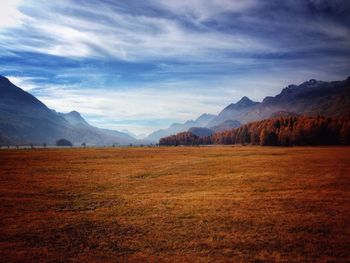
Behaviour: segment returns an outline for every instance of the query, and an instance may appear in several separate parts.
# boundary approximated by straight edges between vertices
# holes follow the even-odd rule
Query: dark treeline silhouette
[[[68,141],[70,140],[65,139],[61,139],[56,141],[56,146],[73,146],[72,142]]]
[[[279,146],[308,145],[350,145],[350,117],[347,116],[335,118],[296,116],[289,117],[281,117],[248,123],[238,128],[216,133],[210,136],[202,137],[197,136],[189,132],[184,132],[180,133],[160,139],[159,145],[191,145],[214,144],[243,144]]]

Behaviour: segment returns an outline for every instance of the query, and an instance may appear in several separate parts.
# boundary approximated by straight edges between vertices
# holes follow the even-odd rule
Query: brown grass
[[[169,148],[62,149],[30,150],[0,150],[0,262],[77,261],[123,261],[138,262],[142,261],[203,262],[221,261],[225,262],[250,261],[308,261],[313,262],[350,261],[350,148],[194,147],[175,147]]]

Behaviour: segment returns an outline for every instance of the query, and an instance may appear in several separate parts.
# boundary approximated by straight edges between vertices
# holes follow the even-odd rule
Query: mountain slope
[[[231,104],[222,110],[209,124],[211,126],[224,126],[223,123],[230,120],[232,121],[236,120],[243,124],[252,121],[266,119],[284,113],[291,115],[298,115],[315,116],[319,115],[329,117],[336,117],[350,114],[350,77],[343,81],[336,81],[330,82],[318,81],[313,79],[305,82],[299,85],[290,85],[283,89],[280,94],[273,97],[271,96],[265,97],[261,103],[251,101],[248,97],[243,97],[240,101],[235,104]]]
[[[62,118],[55,114],[41,102],[33,96],[12,84],[7,78],[0,76],[0,133],[11,141],[19,144],[28,143],[36,143],[51,142],[55,140],[60,136],[66,136],[69,125],[69,123]]]
[[[66,113],[57,113],[58,115],[62,117],[68,122],[72,125],[79,126],[90,126],[82,116],[76,111],[71,111],[71,112],[64,114]]]
[[[226,121],[230,120],[232,121],[236,120],[241,121],[242,116],[248,111],[261,103],[255,102],[249,99],[248,97],[244,96],[237,103],[233,103],[229,105],[220,112],[217,117],[210,121],[209,125],[210,127],[214,126],[218,126]]]
[[[319,115],[329,117],[334,117],[350,115],[350,77],[343,81],[334,81],[330,82],[318,81],[313,79],[305,82],[299,85],[290,85],[283,89],[280,94],[273,97],[271,96],[265,97],[262,102],[251,101],[248,97],[244,97],[236,103],[233,103],[224,108],[217,116],[211,115],[206,119],[206,123],[199,124],[194,121],[188,121],[182,124],[174,123],[167,129],[157,131],[148,136],[154,140],[188,130],[193,127],[202,127],[209,128],[214,132],[228,130],[239,126],[248,122],[261,120],[276,116],[284,115],[293,116],[303,115],[308,116],[315,116]]]
[[[307,81],[299,85],[290,85],[282,90],[281,93],[274,97],[267,97],[259,104],[250,109],[240,116],[239,121],[246,123],[250,121],[266,119],[274,115],[278,112],[287,112],[309,116],[315,116],[319,115],[327,117],[335,117],[349,115],[350,113],[350,78],[345,79],[347,80],[341,81],[326,82],[314,80]]]
[[[137,143],[137,140],[127,134],[116,131],[101,129],[92,126],[85,121],[78,112],[74,111],[67,114],[57,113],[49,108],[39,100],[30,94],[24,91],[11,83],[7,78],[0,76],[0,136],[2,143],[22,144],[26,144],[30,143],[39,144],[43,143],[52,144],[58,139],[63,138],[70,140],[75,144],[80,144],[84,142],[91,145],[99,145],[112,144],[116,143],[121,144]]]

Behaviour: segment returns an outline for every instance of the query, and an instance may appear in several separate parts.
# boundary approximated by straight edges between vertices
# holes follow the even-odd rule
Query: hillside
[[[211,123],[219,123],[228,120],[236,120],[244,124],[248,122],[265,119],[282,114],[288,113],[290,115],[318,116],[333,117],[345,116],[350,114],[350,77],[343,81],[337,81],[327,82],[315,80],[310,80],[298,85],[290,85],[283,89],[280,94],[273,97],[271,96],[265,97],[261,103],[254,102],[245,97],[240,100],[237,104],[232,104],[225,108]]]
[[[7,78],[0,76],[0,144],[40,144],[44,143],[49,144],[54,144],[56,140],[63,138],[67,139],[78,145],[84,142],[90,145],[122,144],[139,143],[136,139],[127,134],[116,131],[102,129],[89,125],[78,112],[74,111],[67,114],[58,113],[50,109],[38,99],[11,83]]]
[[[255,107],[260,104],[259,102],[255,102],[249,99],[248,97],[244,96],[237,103],[233,103],[224,108],[218,115],[217,117],[210,121],[209,125],[210,127],[215,126],[219,126],[223,123],[229,120],[232,121],[237,121],[242,122],[243,118],[244,115],[248,112]]]

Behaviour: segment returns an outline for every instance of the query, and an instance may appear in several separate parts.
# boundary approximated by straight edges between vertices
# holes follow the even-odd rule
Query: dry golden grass
[[[150,261],[193,262],[300,261],[322,262],[335,261],[350,261],[350,148],[310,148],[228,147],[166,147],[160,148],[65,149],[25,150],[0,150],[0,216],[0,262],[76,261],[80,262],[95,261],[126,261],[131,262]]]

